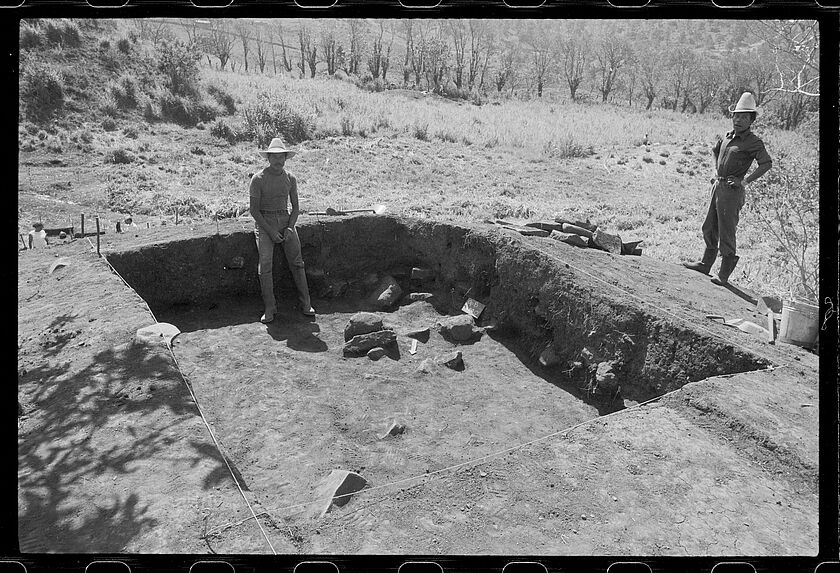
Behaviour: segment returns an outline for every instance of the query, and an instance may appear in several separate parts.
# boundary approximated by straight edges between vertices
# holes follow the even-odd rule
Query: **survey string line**
[[[256,513],[244,492],[229,462],[228,457],[225,453],[206,418],[194,392],[187,378],[181,369],[171,345],[171,341],[167,341],[166,346],[175,364],[175,366],[182,380],[195,404],[201,419],[209,433],[216,448],[223,460],[240,494],[257,524],[262,534],[269,546],[273,554],[278,555],[268,536],[259,520]],[[102,257],[109,267],[136,296],[143,302],[156,324],[159,323],[149,305],[109,262],[106,257]]]
[[[624,413],[638,409],[645,405],[681,391],[681,387],[627,408],[588,419],[568,427],[516,445],[512,446],[459,463],[426,473],[408,477],[384,484],[367,488],[353,494],[344,494],[336,496],[326,496],[274,509],[273,513],[282,513],[297,509],[304,508],[318,502],[347,497],[354,495],[360,495],[422,479],[426,481],[430,478],[468,466],[480,464],[484,462],[570,432],[580,427]],[[701,383],[717,379],[724,379],[739,375],[747,375],[757,372],[768,372],[784,367],[782,366],[776,366],[765,369],[740,373],[726,374],[710,377],[697,382]],[[239,525],[246,520],[232,524],[226,524],[215,529],[211,534],[229,527]],[[421,484],[415,484],[406,488],[414,487]],[[270,516],[271,512],[266,511]]]

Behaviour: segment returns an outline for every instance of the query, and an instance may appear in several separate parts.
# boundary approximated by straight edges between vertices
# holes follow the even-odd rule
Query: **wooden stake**
[[[19,232],[19,236],[23,245],[24,249],[27,250],[28,248],[27,244],[24,239],[23,235],[20,233]]]
[[[775,343],[775,324],[774,315],[772,310],[768,308],[767,313],[767,323],[768,337],[767,341],[770,345]]]
[[[83,213],[81,213],[81,234],[83,238],[85,235],[85,214]]]
[[[179,210],[177,206],[175,209],[175,224],[178,225],[179,223]]]
[[[96,218],[96,227],[97,231],[96,235],[97,241],[97,253],[101,258],[100,247],[100,220],[98,216]]]
[[[217,214],[215,214],[214,217],[216,222],[217,230],[217,235],[219,235],[219,222]]]

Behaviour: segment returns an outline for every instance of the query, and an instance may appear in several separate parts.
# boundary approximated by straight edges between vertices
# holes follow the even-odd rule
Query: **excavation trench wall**
[[[391,217],[362,216],[302,223],[298,227],[311,290],[315,296],[364,295],[370,286],[366,281],[372,273],[394,275],[405,291],[433,291],[434,303],[440,312],[456,314],[467,296],[487,305],[478,324],[490,325],[532,360],[549,350],[557,359],[549,369],[576,377],[593,394],[613,393],[620,387],[622,397],[643,400],[711,376],[757,369],[769,365],[765,360],[641,305],[632,304],[616,290],[587,278],[523,239],[487,228]],[[174,305],[195,304],[226,296],[259,296],[256,247],[252,232],[237,232],[193,238],[109,253],[108,260],[157,313]],[[275,279],[277,293],[292,295],[292,283],[282,249],[275,249]],[[418,285],[409,278],[412,266],[433,269],[435,279]],[[597,375],[599,366],[609,365],[607,383]],[[559,244],[551,248],[573,249]]]

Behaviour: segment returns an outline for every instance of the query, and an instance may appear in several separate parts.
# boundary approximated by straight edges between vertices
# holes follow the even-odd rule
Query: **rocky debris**
[[[525,223],[525,227],[531,227],[544,230],[549,232],[556,231],[562,231],[562,226],[563,222],[545,221],[538,221],[532,222]]]
[[[551,367],[559,363],[559,358],[556,352],[552,347],[548,347],[541,353],[538,360],[540,364],[544,367]]]
[[[400,435],[404,433],[406,428],[405,424],[403,424],[393,421],[387,431],[383,434],[379,436],[380,440],[384,439],[390,436],[396,436]]]
[[[168,323],[161,322],[142,328],[136,331],[135,342],[138,344],[147,344],[151,345],[163,342],[168,345],[174,337],[180,334],[180,330],[175,326]]]
[[[565,218],[561,215],[557,215],[553,218],[556,223],[573,225],[593,232],[597,229],[597,225],[592,223],[587,219],[586,221],[574,220],[569,219]]]
[[[52,263],[49,268],[48,274],[52,274],[56,269],[65,267],[70,265],[71,263],[70,259],[62,257]]]
[[[354,494],[362,490],[367,485],[367,481],[360,474],[345,470],[334,470],[320,482],[316,489],[315,496],[317,500],[308,512],[312,518],[321,518],[335,506],[340,507],[346,505]]]
[[[597,390],[604,392],[615,392],[618,388],[618,383],[614,371],[615,363],[611,361],[609,362],[603,362],[599,363],[596,370],[595,379]]]
[[[359,312],[352,316],[345,327],[344,332],[344,338],[345,342],[358,335],[366,334],[383,330],[382,318],[377,314],[366,312]]]
[[[580,235],[556,231],[552,231],[550,238],[569,244],[584,248],[588,248],[588,239]]]
[[[234,256],[224,268],[227,270],[236,269],[240,269],[244,268],[245,262],[243,257],[239,256]]]
[[[370,350],[377,347],[385,347],[396,342],[396,334],[391,330],[381,330],[379,331],[365,334],[357,335],[346,342],[343,348],[343,353],[345,357],[356,357],[365,355]]]
[[[550,231],[545,229],[529,226],[519,225],[498,219],[490,221],[486,221],[486,222],[497,225],[505,229],[514,231],[524,236],[530,236],[547,237],[550,233]]]
[[[376,361],[383,357],[386,353],[385,349],[381,347],[377,347],[370,349],[367,353],[368,358],[373,361]]]
[[[454,370],[460,371],[464,369],[464,364],[462,354],[460,351],[453,351],[437,357],[435,359],[435,363],[445,366]]]
[[[374,291],[371,297],[371,302],[381,308],[386,309],[394,306],[401,297],[403,293],[402,289],[392,276],[385,276]]]
[[[404,336],[415,339],[425,339],[427,340],[430,334],[430,329],[427,325],[426,327],[412,327],[408,329],[403,332]]]
[[[596,246],[613,254],[622,254],[622,242],[620,237],[597,229],[592,236],[592,240],[595,245]]]
[[[425,301],[432,299],[434,295],[431,293],[421,292],[408,293],[408,300],[412,302]]]
[[[432,270],[423,268],[413,267],[411,270],[411,279],[421,281],[433,279],[435,278],[435,272]]]
[[[473,317],[465,314],[445,318],[437,323],[439,327],[441,335],[446,338],[450,338],[456,341],[468,341],[476,334],[476,330]]]

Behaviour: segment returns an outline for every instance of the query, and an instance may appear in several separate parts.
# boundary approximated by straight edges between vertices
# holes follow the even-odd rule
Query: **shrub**
[[[224,110],[227,115],[232,115],[236,112],[235,98],[220,85],[216,83],[211,83],[206,87],[207,94],[213,98]]]
[[[413,133],[414,137],[422,141],[429,141],[428,132],[428,124],[413,124]]]
[[[354,121],[349,116],[345,116],[341,118],[340,123],[341,131],[342,135],[347,136],[354,134]]]
[[[117,105],[120,109],[132,109],[136,107],[138,103],[138,91],[137,83],[134,77],[130,75],[125,74],[119,78],[116,84],[111,86],[111,93]]]
[[[99,45],[100,49],[105,50],[109,50],[110,48],[110,43],[108,40],[104,39],[102,40],[101,40]]]
[[[295,102],[287,100],[282,96],[266,92],[259,93],[254,101],[244,107],[244,116],[248,130],[255,138],[258,145],[262,147],[268,145],[273,137],[281,136],[290,144],[295,144],[311,138],[315,129],[315,113],[309,102],[299,101]]]
[[[458,137],[454,134],[447,130],[438,130],[435,134],[437,138],[438,138],[445,142],[454,143],[458,142]]]
[[[117,47],[119,51],[125,54],[129,54],[132,48],[131,41],[126,38],[121,38],[117,43]]]
[[[566,136],[558,140],[550,139],[544,144],[543,153],[550,157],[564,159],[583,157],[587,157],[593,153],[592,147],[575,140],[573,136]]]
[[[62,40],[62,31],[58,22],[48,20],[45,27],[45,33],[46,39],[48,44],[53,45],[60,45]]]
[[[26,102],[26,115],[30,118],[42,118],[47,117],[62,107],[64,103],[64,78],[60,71],[47,65],[39,65],[31,68],[23,73],[21,91],[22,100]]]
[[[166,76],[168,89],[177,96],[197,96],[198,92],[199,68],[198,64],[202,54],[194,43],[186,44],[178,39],[173,40],[163,40],[157,45],[158,69]]]
[[[108,117],[103,120],[101,125],[103,129],[107,132],[111,132],[117,130],[117,125],[116,121],[112,118]]]
[[[127,137],[133,139],[137,139],[139,135],[135,126],[129,126],[123,129],[123,134]]]
[[[107,155],[107,161],[115,164],[128,164],[133,162],[137,160],[137,158],[132,151],[124,148],[117,148]]]
[[[25,21],[22,21],[19,29],[19,46],[21,50],[29,50],[39,47],[43,44],[44,40],[41,32],[35,25]]]
[[[161,111],[159,106],[154,102],[150,99],[145,101],[143,108],[143,115],[146,120],[150,122],[160,119],[161,115]]]
[[[81,44],[81,36],[78,25],[72,21],[65,21],[61,28],[61,32],[62,44],[67,47],[79,47]]]
[[[100,107],[101,112],[107,116],[112,117],[117,117],[119,114],[119,106],[116,99],[112,93],[108,92],[103,99],[103,101]]]
[[[213,136],[226,141],[231,144],[235,143],[238,138],[236,131],[222,119],[218,119],[210,128],[210,132]]]

